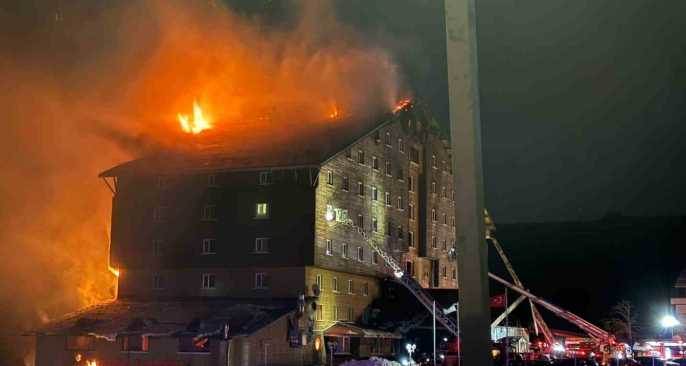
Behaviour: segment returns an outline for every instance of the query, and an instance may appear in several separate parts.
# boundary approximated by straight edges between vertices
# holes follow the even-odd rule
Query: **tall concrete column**
[[[490,323],[487,257],[488,253],[484,234],[483,179],[481,153],[481,126],[480,119],[476,30],[476,0],[445,0],[446,34],[453,172],[455,193],[455,214],[456,220],[459,299],[463,366],[486,366],[492,363],[490,353]]]

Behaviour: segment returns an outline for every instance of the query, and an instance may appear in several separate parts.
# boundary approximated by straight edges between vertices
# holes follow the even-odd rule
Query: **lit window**
[[[161,275],[157,274],[153,276],[153,289],[158,290],[164,289],[165,288],[165,284],[164,277]]]
[[[256,204],[256,218],[268,218],[269,216],[269,204],[265,202],[261,202]]]
[[[264,171],[266,172],[260,172],[259,175],[259,184],[262,185],[268,185],[272,184],[272,173],[268,171]]]
[[[163,252],[164,248],[164,243],[162,239],[153,239],[152,242],[153,255],[157,257],[161,256]]]
[[[209,274],[205,273],[207,274],[202,274],[202,288],[205,289],[214,289],[216,285],[216,278],[214,274]]]
[[[385,192],[385,203],[387,206],[391,206],[391,197],[390,192]]]
[[[376,186],[372,186],[372,200],[374,201],[378,201],[378,188],[377,190]]]
[[[334,184],[334,176],[333,171],[329,170],[328,172],[327,170],[327,184],[332,185]]]
[[[437,249],[437,238],[436,236],[432,236],[432,248]]]
[[[362,247],[358,247],[357,250],[357,260],[360,261],[364,261],[364,248]]]
[[[402,153],[406,152],[405,151],[405,147],[404,142],[402,138],[399,138],[398,141],[398,150]]]
[[[215,254],[216,252],[216,239],[212,238],[206,238],[202,240],[202,254],[204,255],[211,254]]]
[[[348,280],[348,286],[347,293],[350,294],[354,294],[354,287],[353,280]]]
[[[365,158],[364,151],[362,150],[358,150],[357,158],[357,162],[360,164],[365,164]]]
[[[329,256],[333,255],[333,245],[332,240],[328,239],[326,241],[326,255],[330,255]]]
[[[332,291],[335,292],[339,292],[338,280],[337,277],[333,277],[332,280]]]
[[[213,204],[206,204],[202,207],[201,218],[204,221],[212,221],[217,220],[217,205]]]
[[[358,182],[358,195],[360,196],[364,196],[365,191],[364,187],[364,183],[362,182]]]
[[[412,231],[408,231],[408,245],[409,247],[413,247],[414,245],[414,233]]]
[[[391,136],[390,132],[386,132],[384,141],[386,146],[391,146]]]
[[[259,237],[255,239],[254,253],[269,253],[269,238],[265,237]]]
[[[342,190],[347,191],[349,191],[349,178],[346,176],[344,176],[342,180]]]
[[[343,258],[348,258],[349,256],[348,245],[347,243],[343,243],[342,246],[342,253],[341,253]]]
[[[369,294],[369,287],[368,283],[364,283],[362,287],[362,292],[363,296],[368,296]]]
[[[392,174],[392,165],[390,161],[388,160],[386,161],[385,162],[385,174],[389,176],[393,175]]]
[[[263,272],[259,272],[255,273],[255,279],[254,288],[257,289],[267,289],[268,287],[268,278],[267,273]]]
[[[375,170],[379,170],[379,165],[378,158],[375,156],[373,156],[372,159],[372,168]]]
[[[208,175],[207,176],[207,186],[210,187],[216,187],[218,186],[217,181],[217,176],[214,174],[210,174]]]
[[[377,221],[376,217],[372,217],[372,228],[373,232],[378,232],[378,219]]]

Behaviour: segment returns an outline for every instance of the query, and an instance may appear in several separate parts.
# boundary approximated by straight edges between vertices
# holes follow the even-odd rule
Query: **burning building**
[[[193,148],[149,156],[114,167],[100,174],[113,192],[112,209],[110,265],[118,270],[118,297],[115,301],[84,310],[38,330],[36,366],[96,362],[100,366],[136,364],[177,365],[241,364],[250,365],[318,363],[332,355],[340,358],[394,355],[396,330],[369,327],[370,303],[382,294],[382,280],[389,276],[383,260],[343,222],[352,219],[426,288],[456,289],[457,284],[453,182],[449,144],[433,125],[424,108],[405,101],[377,123],[347,123],[335,112],[330,121],[294,135],[285,124],[283,134],[273,135],[274,129],[255,129],[249,134],[232,134],[214,127],[210,121],[196,124],[203,116],[197,105],[194,117],[178,116]]]

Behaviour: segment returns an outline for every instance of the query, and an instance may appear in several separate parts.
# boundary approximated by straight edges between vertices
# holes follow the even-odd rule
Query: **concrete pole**
[[[490,353],[490,316],[488,304],[487,248],[485,241],[481,149],[481,128],[479,108],[479,99],[476,30],[476,0],[445,0],[446,37],[453,171],[455,194],[455,210],[458,254],[457,259],[460,313],[463,353],[463,365],[474,366],[486,366],[492,363]]]

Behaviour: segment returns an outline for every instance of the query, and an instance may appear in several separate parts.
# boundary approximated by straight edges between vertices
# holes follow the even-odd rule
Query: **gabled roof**
[[[70,314],[59,320],[48,323],[34,332],[40,334],[92,335],[110,339],[122,334],[177,335],[187,333],[207,333],[221,329],[228,323],[230,336],[251,334],[290,312],[295,310],[297,306],[295,300],[270,301],[197,300],[153,302],[118,300],[95,306]]]
[[[305,167],[317,167],[328,159],[360,139],[372,133],[377,129],[395,120],[395,115],[385,114],[379,118],[363,121],[349,119],[311,123],[306,126],[298,123],[282,124],[277,128],[262,123],[252,124],[233,124],[230,130],[213,129],[196,136],[186,136],[177,143],[186,147],[182,150],[168,151],[124,163],[102,172],[99,177],[113,177],[125,174],[162,174],[187,173],[209,171],[232,171]],[[410,110],[413,105],[409,105],[405,110]]]

